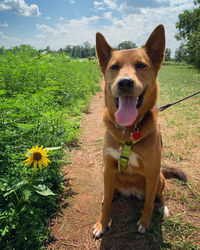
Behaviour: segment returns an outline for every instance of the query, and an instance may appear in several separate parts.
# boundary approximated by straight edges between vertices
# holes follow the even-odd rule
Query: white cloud
[[[37,24],[36,27],[39,31],[40,30],[45,33],[50,33],[56,35],[57,34],[56,30],[55,30],[49,26],[45,24]]]
[[[35,37],[42,39],[46,38],[47,37],[43,34],[36,34]]]
[[[46,17],[47,20],[51,20],[51,17],[49,16]]]
[[[0,23],[0,27],[4,27],[7,28],[8,26],[8,24],[6,22],[1,24]]]
[[[69,0],[70,4],[74,4],[75,2],[75,0]]]
[[[110,20],[112,20],[112,12],[108,11],[110,12],[105,12],[104,14],[104,18]]]
[[[103,0],[104,3],[108,8],[113,9],[117,9],[117,7],[116,0]]]
[[[24,41],[15,37],[7,36],[2,33],[4,32],[0,32],[0,44],[6,44],[6,48],[7,47],[17,46],[23,43],[24,45]]]
[[[118,10],[118,6],[116,0],[103,0],[101,1],[94,1],[93,6],[94,4],[94,11],[100,11],[108,9],[117,10]]]
[[[97,30],[96,25],[98,21],[101,18],[98,16],[92,16],[88,18],[87,17],[83,17],[80,19],[72,19],[67,22],[63,23],[58,23],[53,26],[51,26],[44,24],[37,24],[37,30],[40,32],[34,36],[38,39],[30,41],[30,44],[33,44],[35,47],[40,48],[44,48],[48,45],[53,49],[57,49],[65,47],[67,45],[82,45],[85,41],[89,41],[92,44],[96,43],[95,42],[95,34]]]
[[[40,13],[39,8],[36,4],[32,4],[30,5],[26,4],[24,0],[4,0],[0,2],[0,11],[11,11],[18,15],[27,16],[38,16],[42,13]]]
[[[64,17],[59,17],[59,20],[62,21],[64,20]]]

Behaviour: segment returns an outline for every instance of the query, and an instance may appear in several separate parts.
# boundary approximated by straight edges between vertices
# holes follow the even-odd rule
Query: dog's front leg
[[[115,171],[114,170],[113,165],[110,164],[111,162],[107,162],[105,167],[104,174],[104,200],[101,214],[98,221],[94,226],[93,236],[96,238],[98,238],[100,237],[107,232],[108,228],[108,223],[110,222],[111,212],[111,206],[112,200],[114,196]]]
[[[154,203],[158,185],[159,173],[158,171],[158,173],[154,173],[147,176],[146,179],[146,187],[145,200],[144,207],[142,212],[142,216],[138,222],[137,224],[138,226],[138,232],[143,233],[145,233],[147,228],[148,228],[151,221],[152,213],[153,213]]]

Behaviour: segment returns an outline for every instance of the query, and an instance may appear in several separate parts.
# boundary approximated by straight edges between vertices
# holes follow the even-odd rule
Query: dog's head
[[[96,51],[101,69],[104,76],[105,84],[105,103],[108,108],[111,115],[120,126],[129,126],[133,124],[150,109],[155,105],[157,94],[158,85],[156,79],[158,71],[163,61],[165,49],[165,34],[163,25],[157,26],[148,39],[145,45],[140,48],[118,51],[112,48],[107,42],[101,33],[96,33]]]

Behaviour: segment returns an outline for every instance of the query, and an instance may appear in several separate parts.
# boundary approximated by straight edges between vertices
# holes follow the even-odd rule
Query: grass
[[[198,149],[198,144],[197,142],[200,137],[200,131],[199,120],[200,112],[199,108],[200,102],[200,95],[198,95],[175,105],[171,107],[160,114],[161,120],[165,122],[165,126],[162,126],[162,134],[164,138],[164,158],[170,158],[179,159],[182,157],[173,157],[174,154],[183,155],[186,147],[182,147],[183,144],[188,146],[187,147],[191,149]],[[159,74],[160,90],[159,107],[167,103],[173,102],[193,93],[200,89],[200,75],[198,71],[190,66],[186,65],[178,66],[167,65],[163,65],[163,66]],[[172,145],[176,146],[176,150],[171,151]]]
[[[166,195],[168,198],[169,207],[171,205],[174,215],[164,220],[162,229],[164,241],[169,244],[168,248],[162,248],[165,249],[198,249],[198,242],[200,239],[200,231],[197,225],[200,217],[200,198],[199,194],[200,190],[199,181],[199,172],[197,171],[200,160],[199,148],[200,136],[200,95],[198,95],[171,107],[160,114],[161,131],[163,139],[163,162],[179,168],[183,167],[189,177],[189,181],[186,185],[179,181],[175,180],[170,182],[170,186],[166,191]],[[163,65],[159,73],[160,92],[159,105],[163,105],[167,103],[173,102],[200,90],[200,75],[199,71],[192,67],[187,65]],[[177,209],[180,209],[178,213]]]

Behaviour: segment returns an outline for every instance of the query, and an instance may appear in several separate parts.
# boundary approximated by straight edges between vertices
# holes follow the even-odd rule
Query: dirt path
[[[74,148],[70,153],[70,160],[72,164],[64,166],[63,173],[66,178],[66,185],[61,204],[61,210],[58,216],[52,220],[52,236],[56,239],[46,249],[89,249],[93,250],[98,249],[105,250],[140,249],[159,249],[163,239],[162,218],[154,211],[152,226],[153,228],[149,234],[142,235],[137,233],[137,228],[136,224],[140,216],[142,210],[143,204],[134,198],[128,198],[122,197],[112,203],[112,223],[111,228],[108,232],[102,239],[95,241],[92,236],[93,226],[97,219],[101,206],[101,200],[103,196],[103,168],[102,149],[104,126],[102,121],[103,105],[103,93],[99,92],[93,97],[89,111],[84,116],[81,122],[81,130],[82,132],[78,148]],[[167,204],[172,214],[182,214],[185,221],[190,223],[195,226],[199,226],[200,211],[197,198],[197,193],[172,181],[167,181],[166,190],[166,195],[170,194],[170,198]],[[178,230],[174,230],[174,223],[172,219],[165,227],[165,235],[171,242],[177,235]],[[178,167],[182,167],[188,174],[189,178],[195,180],[196,175],[195,172],[188,168],[190,164],[186,161],[182,161]],[[197,230],[193,237],[198,242],[200,236]],[[170,234],[174,231],[175,235]],[[170,166],[172,162],[168,162]]]
[[[63,208],[59,218],[58,217],[52,221],[52,234],[57,240],[49,246],[48,249],[99,249],[100,242],[93,239],[92,234],[92,229],[97,219],[97,215],[100,210],[100,204],[103,194],[103,163],[102,156],[103,126],[102,120],[103,104],[103,96],[101,91],[93,97],[89,112],[85,114],[81,122],[81,127],[82,133],[78,149],[71,152],[70,161],[73,163],[70,165],[66,165],[63,170],[64,175],[69,179],[69,186],[66,191],[67,195],[71,193],[71,197],[63,201],[61,205]]]

